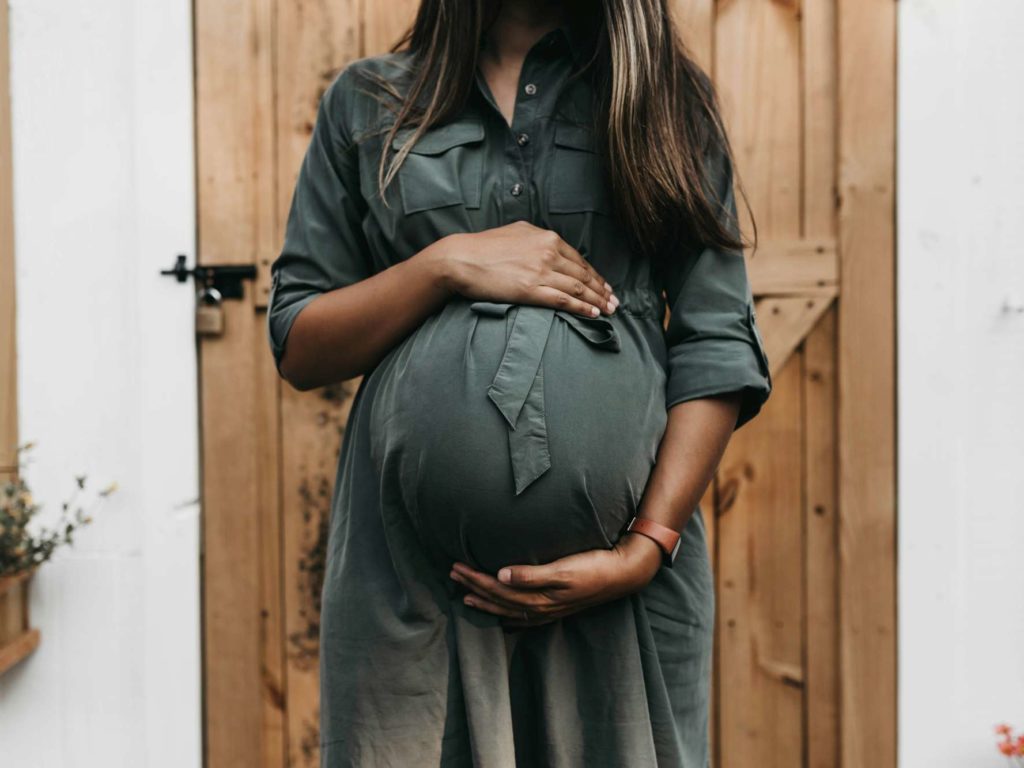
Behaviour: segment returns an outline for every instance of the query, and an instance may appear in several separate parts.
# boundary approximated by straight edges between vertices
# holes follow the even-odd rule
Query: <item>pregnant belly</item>
[[[379,377],[370,413],[371,449],[386,500],[403,508],[429,555],[443,569],[456,559],[491,572],[506,564],[547,562],[582,550],[611,546],[636,510],[651,471],[666,421],[664,371],[651,350],[650,320],[622,314],[591,319],[545,308],[456,300],[449,303],[388,354],[371,376]]]

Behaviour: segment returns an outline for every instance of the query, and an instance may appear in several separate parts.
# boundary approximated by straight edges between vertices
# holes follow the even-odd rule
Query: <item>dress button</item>
[[[524,133],[519,133],[516,138],[517,143],[520,147],[525,146],[529,143],[529,138],[528,134]]]
[[[531,96],[536,94],[537,88],[534,83],[527,83],[524,88],[526,94]]]
[[[523,185],[520,183],[516,183],[511,187],[510,192],[513,196],[517,197],[522,194],[523,189]]]

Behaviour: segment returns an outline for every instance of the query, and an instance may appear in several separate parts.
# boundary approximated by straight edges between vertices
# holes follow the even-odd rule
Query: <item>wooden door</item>
[[[748,262],[777,387],[762,416],[736,434],[706,500],[718,590],[713,740],[716,766],[895,767],[894,241],[892,227],[894,167],[894,6],[881,0],[675,0],[686,38],[719,87],[740,173],[757,221],[761,246]],[[204,650],[206,759],[208,766],[317,766],[317,629],[328,505],[349,402],[357,381],[300,394],[277,379],[265,338],[268,268],[279,247],[291,191],[322,90],[346,61],[386,50],[413,17],[416,0],[309,2],[305,0],[196,0],[197,142],[200,262],[254,264],[259,276],[242,301],[225,303],[226,333],[201,342],[204,494]]]
[[[708,495],[706,508],[715,509],[712,542],[718,601],[713,739],[716,766],[892,767],[896,765],[894,251],[894,6],[881,0],[678,0],[685,36],[718,87],[741,179],[757,223],[760,246],[747,260],[776,387],[761,416],[734,437]]]

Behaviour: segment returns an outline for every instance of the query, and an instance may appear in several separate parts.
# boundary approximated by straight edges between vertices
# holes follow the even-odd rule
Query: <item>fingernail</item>
[[[464,598],[464,603],[468,606],[472,607],[476,607],[475,600],[474,602],[471,598],[467,597],[468,598]]]
[[[617,296],[613,293],[611,296],[611,301],[614,302],[614,303],[617,308],[620,304],[620,301]]]
[[[503,583],[509,583],[511,580],[511,572],[509,568],[504,568],[499,571],[498,576],[498,580]]]
[[[610,301],[607,305],[607,309],[609,314],[615,313],[614,312],[617,306],[616,304]]]
[[[590,312],[592,316],[596,316],[599,315],[600,311],[596,306],[592,306],[591,308],[591,312]]]
[[[604,286],[607,291],[610,292],[613,290],[612,286],[606,281],[605,283],[604,281]]]
[[[458,581],[459,579],[459,574],[455,571],[454,570],[449,573],[451,579]]]

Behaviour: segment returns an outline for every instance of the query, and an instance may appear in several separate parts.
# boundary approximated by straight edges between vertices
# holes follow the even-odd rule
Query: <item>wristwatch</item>
[[[681,536],[679,532],[651,520],[633,516],[626,528],[626,532],[634,532],[645,536],[653,540],[662,549],[663,557],[663,564],[667,567],[671,567],[675,559],[681,544]]]

